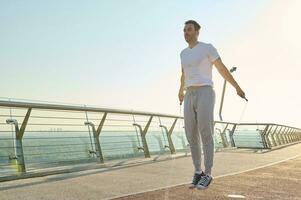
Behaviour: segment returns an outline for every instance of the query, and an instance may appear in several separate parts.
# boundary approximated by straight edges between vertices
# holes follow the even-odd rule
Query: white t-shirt
[[[185,79],[184,90],[186,90],[188,86],[214,85],[212,79],[212,67],[213,63],[212,62],[219,58],[219,55],[215,47],[211,44],[209,43],[199,42],[192,48],[188,47],[182,50],[180,54],[181,60],[181,65],[183,69]]]

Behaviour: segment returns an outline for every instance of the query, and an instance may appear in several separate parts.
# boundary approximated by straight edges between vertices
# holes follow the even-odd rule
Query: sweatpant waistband
[[[197,90],[205,88],[212,88],[213,90],[213,86],[211,85],[204,85],[200,86],[190,86],[186,88],[187,93],[189,91]]]

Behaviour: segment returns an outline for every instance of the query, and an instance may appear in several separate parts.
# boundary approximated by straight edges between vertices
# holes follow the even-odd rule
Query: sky
[[[211,43],[216,47],[227,68],[238,67],[233,76],[245,93],[249,101],[248,103],[239,97],[231,84],[227,83],[223,112],[223,120],[235,122],[269,122],[301,127],[300,88],[301,61],[299,55],[301,43],[301,29],[299,25],[301,2],[297,0],[194,0],[129,0],[69,1],[65,0],[55,1],[10,1],[0,0],[0,89],[2,98],[23,99],[89,105],[101,107],[139,110],[169,114],[180,114],[178,95],[180,84],[181,69],[179,53],[188,46],[183,37],[183,27],[186,20],[193,19],[199,22],[202,28],[199,37],[199,41]],[[215,120],[219,120],[218,114],[223,84],[223,79],[213,65],[213,78],[216,95]]]

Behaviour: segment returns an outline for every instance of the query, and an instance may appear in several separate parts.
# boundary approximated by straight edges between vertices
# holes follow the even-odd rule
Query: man
[[[180,52],[182,72],[181,79],[181,84],[178,96],[179,96],[180,104],[184,101],[184,124],[186,137],[190,146],[192,159],[195,171],[193,177],[190,187],[191,188],[197,187],[199,189],[204,189],[208,187],[212,180],[211,171],[213,165],[214,147],[214,142],[213,138],[214,130],[214,117],[215,93],[212,77],[212,65],[214,65],[225,80],[227,80],[236,89],[237,93],[240,97],[245,98],[245,94],[223,63],[215,47],[211,44],[198,41],[200,26],[196,21],[192,20],[185,21],[184,34],[185,39],[189,46]],[[204,156],[205,171],[202,171],[201,166],[201,155],[200,136],[202,141]],[[186,91],[184,96],[184,90]]]

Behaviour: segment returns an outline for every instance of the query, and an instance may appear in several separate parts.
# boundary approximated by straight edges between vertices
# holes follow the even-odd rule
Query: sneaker
[[[199,189],[206,189],[208,187],[212,180],[213,179],[212,176],[211,176],[207,174],[205,174],[205,175],[201,177],[201,178],[197,184],[196,187]]]
[[[193,177],[192,181],[189,186],[189,188],[193,188],[196,187],[197,183],[201,180],[201,177],[205,175],[203,171],[201,174],[195,173]]]

